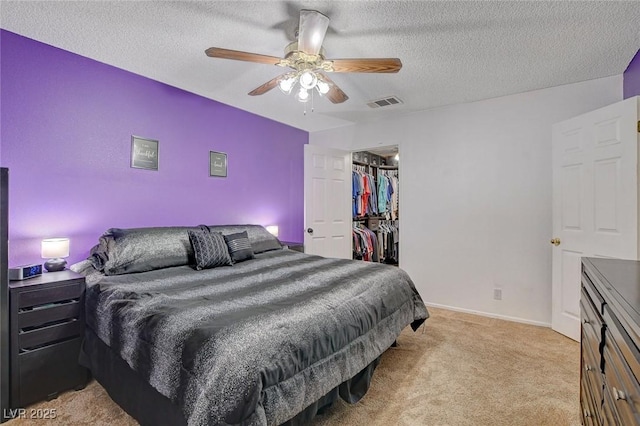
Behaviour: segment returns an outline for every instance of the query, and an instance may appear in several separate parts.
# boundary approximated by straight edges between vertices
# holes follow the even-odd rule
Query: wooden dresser
[[[581,313],[581,410],[583,425],[640,425],[640,308],[640,261],[594,258],[582,258]]]

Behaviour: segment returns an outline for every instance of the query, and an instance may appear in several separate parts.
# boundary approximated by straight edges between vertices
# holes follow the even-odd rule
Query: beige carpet
[[[354,405],[339,402],[326,413],[317,417],[314,426],[347,425],[351,426],[394,425],[525,425],[540,426],[579,425],[579,344],[549,329],[431,308],[431,315],[424,334],[406,329],[398,339],[399,347],[388,349],[376,370],[370,390],[360,402]],[[68,425],[133,425],[138,424],[113,402],[95,381],[82,391],[65,393],[55,400],[35,405],[30,408],[57,408],[57,420],[17,420],[8,421],[7,426],[54,423]]]

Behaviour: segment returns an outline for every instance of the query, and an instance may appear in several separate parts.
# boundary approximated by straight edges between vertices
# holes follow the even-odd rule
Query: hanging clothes
[[[352,210],[354,219],[364,217],[367,215],[378,215],[378,207],[376,183],[374,176],[366,172],[363,166],[354,165],[352,173]]]
[[[382,241],[381,245],[382,249],[380,257],[380,261],[389,264],[393,264],[395,265],[399,263],[399,221],[381,221],[379,225],[379,240]]]
[[[379,262],[378,240],[376,234],[368,228],[362,225],[355,224],[352,230],[353,246],[353,259],[375,262]]]
[[[377,183],[378,187],[378,211],[381,215],[387,211],[387,199],[388,185],[389,185],[387,177],[382,173],[379,172],[378,177]]]

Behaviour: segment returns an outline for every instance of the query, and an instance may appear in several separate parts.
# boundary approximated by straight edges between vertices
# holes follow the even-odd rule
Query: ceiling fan
[[[401,59],[395,58],[329,59],[325,59],[325,53],[322,44],[329,25],[329,18],[320,12],[312,10],[300,10],[300,16],[298,34],[298,39],[286,46],[284,58],[214,47],[209,48],[205,52],[210,57],[268,64],[291,68],[293,70],[276,77],[248,93],[253,96],[262,95],[277,86],[284,92],[289,95],[298,82],[300,89],[297,94],[297,99],[302,102],[308,101],[311,92],[315,89],[335,104],[344,102],[349,98],[325,73],[333,72],[348,73],[353,72],[376,73],[397,73],[402,67]]]

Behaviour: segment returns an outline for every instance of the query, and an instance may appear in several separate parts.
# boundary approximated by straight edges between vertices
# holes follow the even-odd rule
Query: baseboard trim
[[[434,303],[425,303],[426,307],[431,307],[449,310],[459,312],[483,316],[498,319],[515,322],[538,326],[544,327],[551,328],[551,323],[542,322],[504,315],[485,312],[469,309],[456,307]]]

